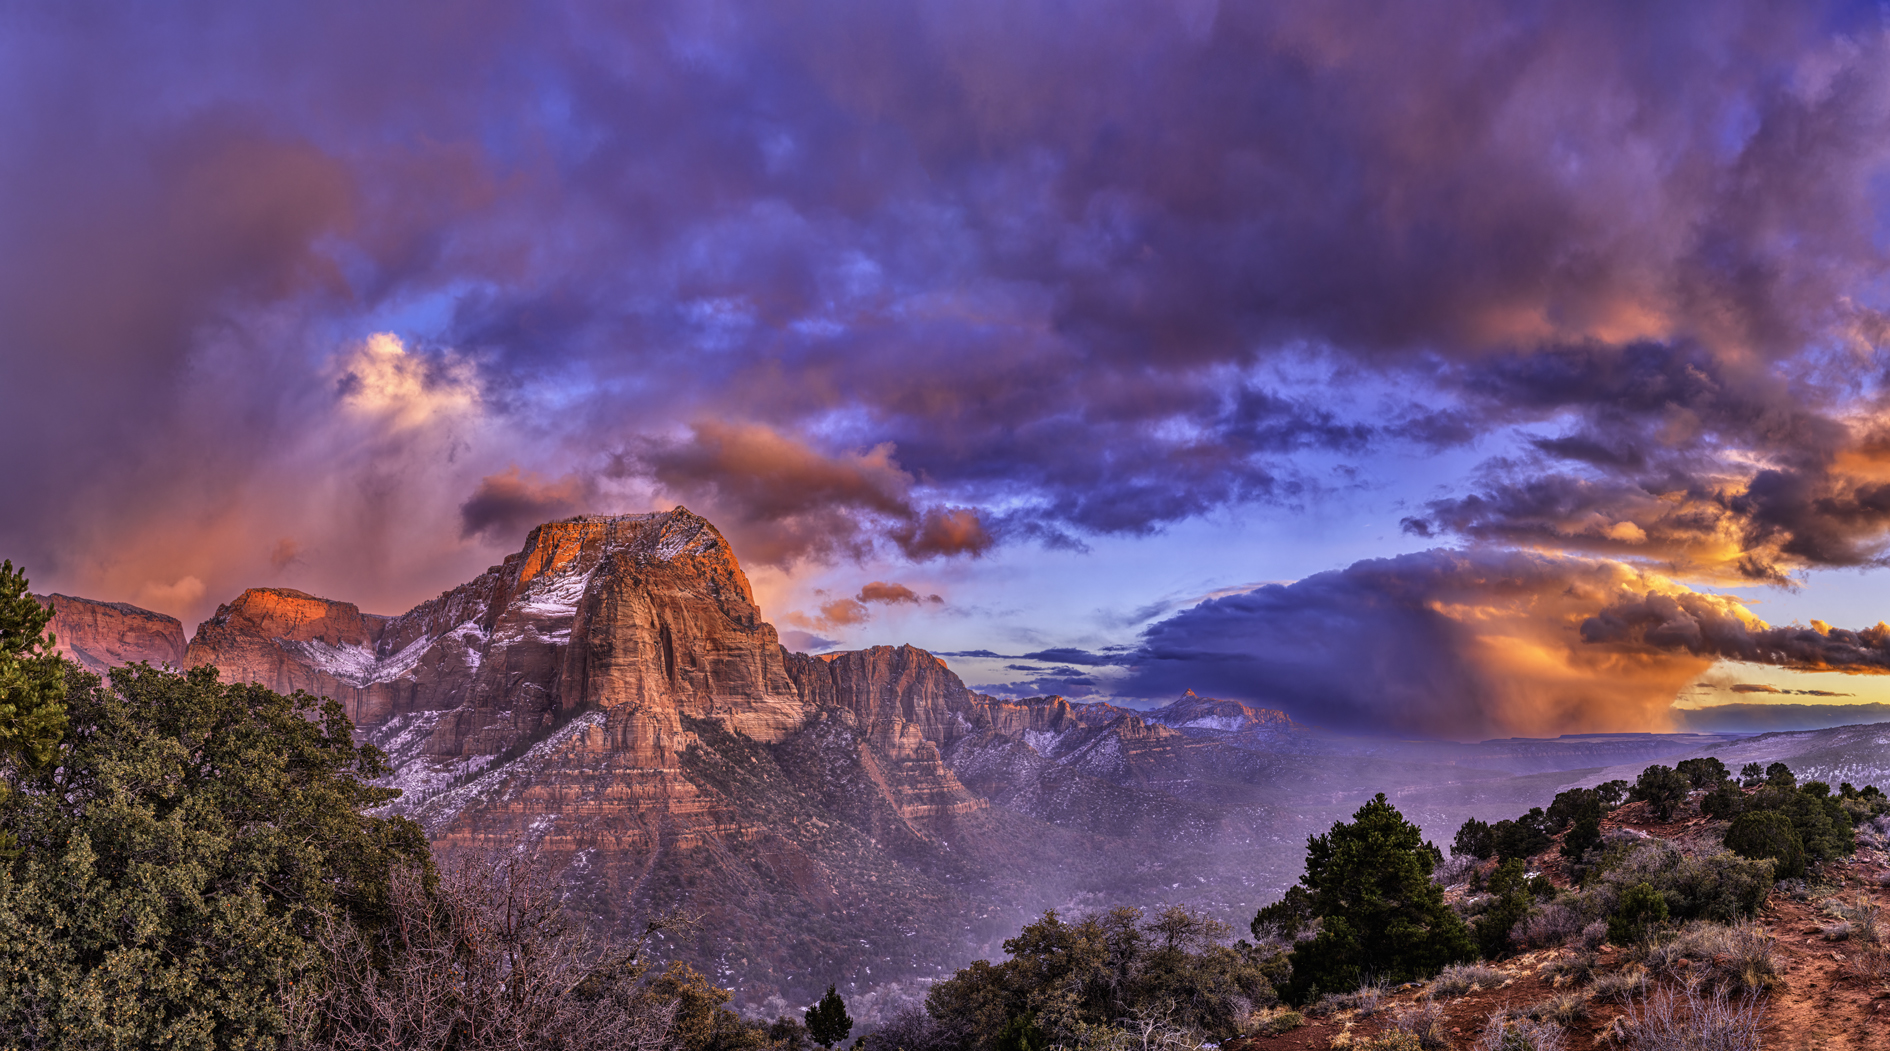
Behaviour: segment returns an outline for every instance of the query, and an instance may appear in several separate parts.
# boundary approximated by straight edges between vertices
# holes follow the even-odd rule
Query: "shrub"
[[[1671,819],[1678,805],[1685,800],[1689,789],[1687,779],[1673,769],[1662,765],[1655,765],[1647,768],[1642,772],[1629,796],[1630,801],[1647,801],[1653,814],[1658,820],[1665,821]]]
[[[1436,866],[1431,879],[1441,887],[1450,887],[1468,882],[1480,869],[1481,859],[1465,854],[1458,854],[1453,851],[1453,856]]]
[[[1706,996],[1691,988],[1680,998],[1670,990],[1664,991],[1618,1019],[1615,1032],[1632,1051],[1760,1051],[1764,1006],[1754,997],[1733,1001],[1720,994]]]
[[[1483,956],[1488,959],[1496,959],[1512,951],[1511,933],[1532,910],[1533,896],[1525,879],[1522,861],[1513,857],[1500,865],[1489,881],[1489,888],[1495,899],[1494,903],[1477,918],[1473,927],[1475,937]]]
[[[1641,882],[1627,889],[1621,896],[1615,909],[1609,918],[1608,933],[1610,941],[1618,945],[1628,945],[1646,938],[1656,926],[1667,921],[1669,910],[1664,896],[1649,883]]]
[[[1505,1010],[1498,1010],[1488,1018],[1485,1028],[1476,1045],[1477,1051],[1562,1051],[1564,1034],[1561,1026],[1547,1022],[1539,1022],[1516,1016]]]
[[[1623,970],[1603,975],[1595,979],[1589,990],[1591,998],[1598,1001],[1618,1003],[1627,1003],[1645,994],[1648,973],[1642,968],[1632,967]]]
[[[1743,995],[1762,993],[1781,982],[1781,969],[1774,939],[1760,926],[1749,923],[1727,925],[1697,921],[1689,924],[1670,938],[1647,948],[1642,960],[1653,973],[1682,976],[1713,991]]]
[[[1533,1021],[1550,1022],[1565,1028],[1586,1019],[1589,1012],[1587,995],[1580,992],[1572,991],[1554,996],[1525,1008],[1521,1014]]]
[[[1825,903],[1826,911],[1850,926],[1850,935],[1858,941],[1867,945],[1878,945],[1887,940],[1882,908],[1863,891],[1850,900],[1834,898]]]
[[[1693,790],[1709,788],[1728,780],[1729,772],[1721,760],[1710,757],[1688,759],[1676,764],[1675,771],[1686,778]]]
[[[1439,1051],[1450,1046],[1451,1041],[1444,1007],[1429,996],[1399,1013],[1393,1020],[1393,1025],[1397,1030],[1413,1035],[1422,1051]]]
[[[1374,1037],[1351,1042],[1349,1046],[1356,1051],[1421,1051],[1422,1045],[1420,1039],[1414,1034],[1394,1028],[1381,1033]]]
[[[1721,820],[1728,820],[1738,815],[1744,809],[1746,797],[1744,792],[1735,784],[1729,781],[1719,785],[1706,795],[1701,802],[1700,806],[1702,813],[1709,817]]]
[[[1785,763],[1775,762],[1766,767],[1764,773],[1766,784],[1774,788],[1789,789],[1796,786],[1796,776]]]
[[[1432,994],[1450,997],[1462,996],[1480,989],[1497,988],[1509,980],[1509,975],[1500,970],[1480,964],[1456,964],[1444,968],[1436,977],[1430,986]]]
[[[1255,1016],[1250,1029],[1250,1034],[1264,1036],[1276,1036],[1305,1025],[1305,1016],[1298,1012],[1289,1009],[1279,1008],[1260,1013]]]
[[[1566,957],[1546,963],[1538,970],[1539,975],[1550,980],[1551,984],[1558,987],[1565,983],[1584,984],[1593,978],[1598,958],[1593,952],[1578,952]]]
[[[1610,915],[1621,894],[1630,886],[1645,882],[1661,892],[1666,899],[1672,919],[1706,919],[1728,922],[1754,915],[1773,886],[1771,863],[1744,859],[1729,851],[1691,855],[1668,841],[1652,839],[1641,840],[1609,864],[1583,902],[1590,915]]]
[[[1510,932],[1510,943],[1520,949],[1538,948],[1565,944],[1578,940],[1588,921],[1580,910],[1568,902],[1558,901],[1530,912]],[[1602,935],[1605,939],[1605,924]]]
[[[1806,871],[1805,849],[1790,819],[1777,810],[1757,810],[1739,814],[1733,821],[1724,839],[1725,846],[1740,856],[1752,859],[1770,859],[1776,863],[1774,871],[1779,878],[1791,878],[1803,875]]]

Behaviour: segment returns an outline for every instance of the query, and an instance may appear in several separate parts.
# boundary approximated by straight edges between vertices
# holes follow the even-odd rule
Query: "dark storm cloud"
[[[1435,551],[1360,562],[1347,568],[1202,603],[1145,629],[1140,648],[1127,656],[1132,671],[1115,689],[1123,696],[1162,698],[1187,690],[1277,707],[1312,725],[1372,732],[1392,731],[1461,737],[1645,728],[1661,724],[1674,693],[1711,663],[1683,648],[1667,650],[1639,639],[1590,638],[1587,624],[1605,610],[1678,592],[1705,614],[1735,619],[1739,606],[1730,600],[1695,595],[1668,581],[1639,574],[1620,563],[1499,550]]]
[[[472,496],[460,506],[463,538],[490,531],[502,542],[511,542],[538,524],[579,513],[587,501],[587,485],[573,475],[552,482],[521,473],[515,465],[504,472],[483,478]]]
[[[1424,5],[1003,2],[256,4],[180,10],[156,26],[139,11],[24,3],[0,17],[0,347],[0,438],[52,454],[9,460],[0,484],[37,513],[0,524],[0,544],[104,588],[195,573],[225,589],[284,532],[267,514],[325,521],[303,557],[321,587],[431,594],[440,580],[390,582],[388,556],[416,520],[444,539],[411,572],[481,564],[522,503],[482,487],[506,468],[643,486],[711,513],[745,556],[778,565],[894,551],[916,560],[976,555],[1010,540],[1077,546],[1094,534],[1142,535],[1231,505],[1316,499],[1308,459],[1465,444],[1494,427],[1576,417],[1536,449],[1591,488],[1518,495],[1495,483],[1476,506],[1441,505],[1411,527],[1615,553],[1640,529],[1649,556],[1730,566],[1755,576],[1878,558],[1884,495],[1841,463],[1840,381],[1764,384],[1846,337],[1871,343],[1889,75],[1875,8],[1751,2],[1684,8],[1466,0]],[[338,425],[332,359],[371,330],[401,328],[409,344],[452,348],[474,395],[421,424]],[[1757,409],[1747,467],[1711,462],[1687,434],[1730,431],[1735,402]],[[1646,384],[1596,363],[1642,345],[1689,357]],[[1312,379],[1272,369],[1287,360],[1324,363]],[[1539,346],[1595,348],[1571,366]],[[1643,491],[1678,511],[1635,510]]]

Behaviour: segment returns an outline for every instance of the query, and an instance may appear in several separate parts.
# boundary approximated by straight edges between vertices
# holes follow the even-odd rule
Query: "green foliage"
[[[1355,813],[1353,823],[1336,822],[1328,834],[1310,838],[1303,883],[1313,895],[1314,910],[1323,923],[1319,934],[1294,949],[1291,999],[1304,1003],[1319,992],[1355,988],[1368,972],[1379,980],[1398,982],[1430,977],[1447,964],[1473,958],[1475,949],[1462,920],[1443,903],[1442,890],[1429,877],[1441,856],[1381,793]]]
[[[1604,808],[1611,811],[1625,802],[1632,787],[1630,783],[1624,780],[1617,779],[1608,781],[1596,786],[1595,790]]]
[[[1653,929],[1668,920],[1669,910],[1665,896],[1648,882],[1640,882],[1625,890],[1608,922],[1609,940],[1618,945],[1630,945],[1645,939]]]
[[[1461,825],[1454,838],[1451,850],[1452,856],[1469,856],[1483,860],[1487,860],[1495,856],[1495,841],[1491,826],[1487,823],[1475,818],[1469,818]]]
[[[1766,767],[1764,772],[1766,784],[1772,788],[1781,789],[1790,789],[1796,787],[1796,776],[1784,762],[1775,762]]]
[[[1501,858],[1527,858],[1546,850],[1552,841],[1547,826],[1547,818],[1543,809],[1538,807],[1514,820],[1498,821],[1491,829],[1495,855]]]
[[[1787,815],[1777,810],[1757,810],[1740,814],[1733,821],[1723,841],[1726,847],[1743,857],[1754,859],[1771,859],[1776,863],[1775,872],[1779,878],[1796,878],[1806,873],[1806,858],[1803,844]]]
[[[1740,772],[1740,780],[1743,787],[1755,787],[1765,779],[1765,771],[1761,764],[1754,762],[1744,764]]]
[[[1700,804],[1702,813],[1717,820],[1731,820],[1744,810],[1746,803],[1746,794],[1736,783],[1728,781],[1720,784],[1705,796]]]
[[[255,685],[223,685],[211,667],[178,675],[141,665],[113,672],[111,685],[70,667],[67,698],[70,726],[52,761],[37,769],[0,807],[0,820],[25,849],[0,875],[0,1042],[30,1043],[31,1034],[61,1032],[70,1046],[236,1047],[268,1043],[285,1028],[277,991],[315,961],[310,939],[335,915],[372,929],[386,918],[391,869],[397,864],[430,865],[426,842],[417,825],[364,813],[398,794],[363,782],[387,771],[377,750],[355,746],[341,706],[299,694],[287,698]]]
[[[1261,908],[1250,923],[1250,931],[1258,941],[1275,938],[1289,942],[1296,940],[1299,934],[1311,926],[1315,918],[1311,896],[1304,887],[1295,884],[1287,890],[1280,901]]]
[[[1572,861],[1578,860],[1601,841],[1600,814],[1583,814],[1577,818],[1566,834],[1560,852],[1562,856]]]
[[[1760,789],[1743,799],[1743,806],[1727,836],[1726,845],[1744,856],[1777,858],[1780,879],[1803,875],[1809,866],[1851,854],[1855,848],[1852,805],[1840,796],[1831,795],[1828,784],[1814,781],[1798,787],[1788,770],[1784,776],[1769,779]],[[1793,832],[1790,840],[1777,831],[1782,821]],[[1777,817],[1760,819],[1758,814],[1771,814]]]
[[[1729,779],[1729,772],[1722,761],[1713,757],[1685,759],[1675,766],[1676,772],[1686,778],[1692,789],[1707,789]]]
[[[844,1001],[833,984],[818,1003],[805,1012],[805,1023],[808,1031],[815,1042],[824,1048],[829,1048],[845,1039],[852,1029],[853,1021],[846,1011]]]
[[[1544,829],[1552,835],[1562,832],[1582,816],[1592,814],[1598,818],[1604,811],[1599,791],[1588,788],[1574,788],[1558,793],[1546,811]]]
[[[54,611],[41,607],[30,593],[24,570],[16,571],[10,561],[0,562],[0,801],[9,791],[8,781],[30,775],[51,761],[66,727],[66,664],[54,651],[55,639],[45,631]],[[10,834],[0,829],[0,860],[16,854],[18,845]]]
[[[1665,821],[1671,819],[1678,805],[1684,801],[1689,791],[1688,780],[1674,769],[1661,765],[1655,765],[1644,769],[1629,796],[1630,801],[1647,801],[1653,814],[1659,820]]]
[[[1494,960],[1509,954],[1512,948],[1510,934],[1515,925],[1526,917],[1533,905],[1534,894],[1525,875],[1523,861],[1513,858],[1502,863],[1488,881],[1488,891],[1498,899],[1474,920],[1473,931],[1478,946],[1484,958]]]
[[[1225,924],[1177,905],[1150,917],[1137,908],[1119,908],[1067,922],[1051,911],[1003,944],[1008,958],[999,965],[980,960],[933,987],[926,1002],[944,1046],[967,1049],[1088,1044],[1127,1036],[1116,1027],[1128,1018],[1161,1018],[1165,1025],[1219,1040],[1237,1035],[1240,1019],[1250,1007],[1277,1002],[1275,987],[1288,974],[1283,953],[1226,942],[1231,932]]]

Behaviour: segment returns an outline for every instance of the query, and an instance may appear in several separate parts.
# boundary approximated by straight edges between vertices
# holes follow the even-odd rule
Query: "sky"
[[[723,529],[791,647],[914,643],[940,653],[978,689],[1154,705],[1188,690],[1282,708],[1314,726],[1450,738],[1673,729],[1702,704],[1890,702],[1889,553],[1890,41],[1879,5],[1164,0],[867,2],[40,3],[0,9],[0,548],[40,589],[134,603],[196,623],[248,586],[284,586],[397,613],[498,563],[541,520],[689,506]]]

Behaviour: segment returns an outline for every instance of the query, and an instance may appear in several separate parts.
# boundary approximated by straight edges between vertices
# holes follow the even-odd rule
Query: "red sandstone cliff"
[[[56,611],[48,627],[56,638],[56,650],[94,672],[103,673],[111,667],[143,661],[177,667],[184,666],[186,645],[182,626],[178,619],[124,603],[104,602],[64,595],[35,596],[36,600]]]

